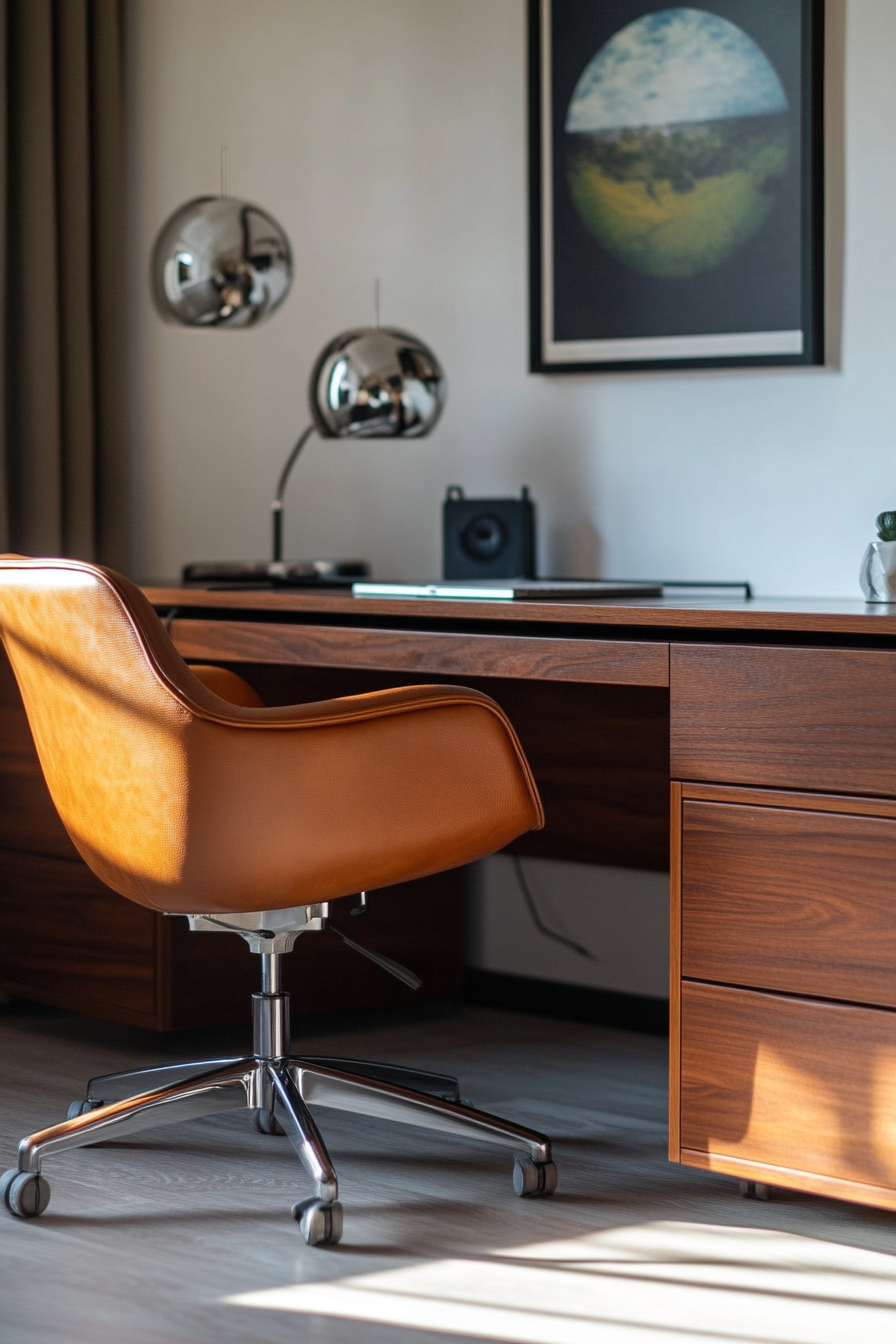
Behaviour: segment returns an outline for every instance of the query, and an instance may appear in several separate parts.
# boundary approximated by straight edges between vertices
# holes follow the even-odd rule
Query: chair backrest
[[[227,703],[190,673],[143,594],[122,577],[92,565],[66,560],[35,560],[0,557],[0,634],[17,679],[51,797],[74,844],[98,877],[124,896],[157,909],[189,912],[266,909],[319,901],[424,875],[488,854],[522,832],[544,824],[540,802],[523,753],[502,711],[487,697],[463,687],[415,687],[280,709],[251,708]]]
[[[18,682],[44,775],[55,805],[76,847],[98,875],[122,894],[141,900],[140,876],[165,884],[177,880],[184,858],[184,798],[187,786],[184,730],[192,715],[163,679],[121,591],[111,577],[96,567],[58,560],[34,561],[6,556],[0,563],[0,633]]]

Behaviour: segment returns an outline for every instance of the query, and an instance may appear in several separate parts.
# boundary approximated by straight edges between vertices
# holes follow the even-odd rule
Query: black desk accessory
[[[527,486],[522,486],[520,498],[467,498],[459,485],[448,486],[443,506],[443,575],[447,580],[534,578],[536,573],[534,505]]]
[[[283,588],[348,589],[354,581],[369,575],[369,567],[365,561],[336,560],[325,562],[316,562],[318,569],[299,562],[284,564],[281,573],[272,573],[270,561],[246,562],[198,562],[185,565],[182,571],[182,583],[188,587],[208,589],[279,589]]]

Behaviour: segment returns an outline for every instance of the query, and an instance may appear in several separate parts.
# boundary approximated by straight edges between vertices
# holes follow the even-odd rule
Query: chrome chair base
[[[106,1075],[90,1080],[85,1101],[73,1103],[66,1121],[26,1137],[18,1146],[18,1165],[0,1178],[0,1196],[11,1214],[32,1218],[46,1210],[50,1188],[41,1170],[45,1158],[68,1150],[128,1136],[153,1127],[240,1109],[254,1111],[258,1127],[269,1134],[279,1128],[286,1134],[317,1192],[292,1208],[307,1244],[336,1244],[342,1235],[342,1207],[338,1199],[338,1180],[324,1141],[308,1106],[334,1109],[391,1120],[451,1136],[476,1139],[515,1152],[514,1187],[519,1196],[553,1194],[557,1178],[549,1139],[540,1133],[473,1108],[461,1100],[456,1078],[387,1064],[332,1057],[310,1057],[288,1054],[289,995],[278,991],[253,994],[253,1056],[197,1061]],[[268,964],[265,983],[278,983]]]

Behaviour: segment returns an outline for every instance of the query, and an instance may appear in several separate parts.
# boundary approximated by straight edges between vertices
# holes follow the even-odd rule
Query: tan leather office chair
[[[283,708],[266,708],[243,679],[220,668],[187,668],[144,595],[124,578],[88,563],[8,557],[0,558],[0,634],[18,681],[49,791],[73,842],[93,872],[122,896],[164,913],[185,915],[195,930],[238,933],[261,958],[261,991],[253,996],[253,1054],[244,1058],[200,1061],[95,1078],[66,1120],[21,1140],[16,1166],[0,1180],[0,1193],[9,1212],[27,1218],[44,1212],[50,1196],[41,1163],[49,1155],[162,1124],[247,1107],[266,1132],[285,1131],[317,1189],[292,1209],[308,1244],[337,1243],[343,1229],[336,1174],[308,1105],[343,1109],[498,1144],[516,1153],[513,1184],[519,1195],[550,1194],[557,1181],[548,1137],[462,1105],[455,1079],[388,1065],[290,1055],[288,996],[280,990],[280,960],[301,935],[326,928],[329,902],[475,860],[544,823],[539,797],[521,748],[502,710],[486,696],[462,687],[418,686]],[[414,981],[405,969],[359,947],[392,972]]]

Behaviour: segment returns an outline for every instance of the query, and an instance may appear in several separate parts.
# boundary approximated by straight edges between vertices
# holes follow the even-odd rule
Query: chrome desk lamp
[[[266,574],[277,581],[314,577],[334,579],[363,575],[369,571],[364,561],[313,561],[288,567],[283,560],[283,498],[295,462],[313,432],[326,439],[420,438],[428,434],[438,421],[445,400],[445,378],[435,354],[418,338],[397,328],[379,327],[377,320],[377,297],[371,327],[350,329],[333,338],[317,356],[309,382],[309,399],[312,421],[300,435],[280,474],[271,508],[272,522],[272,553]]]
[[[419,438],[429,433],[438,421],[445,399],[445,377],[435,354],[418,338],[397,328],[379,327],[374,320],[372,326],[347,330],[331,340],[317,356],[308,385],[311,423],[304,429],[288,457],[278,479],[271,507],[272,540],[270,561],[249,562],[199,562],[184,566],[183,583],[208,584],[346,585],[370,572],[366,561],[318,559],[286,563],[283,552],[283,503],[287,484],[298,457],[313,433],[325,439],[358,440],[393,438]]]

